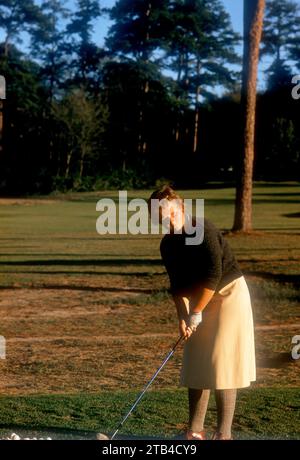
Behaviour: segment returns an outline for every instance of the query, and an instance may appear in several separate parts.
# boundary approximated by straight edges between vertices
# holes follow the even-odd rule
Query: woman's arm
[[[179,324],[179,334],[185,338],[185,340],[189,338],[193,331],[188,325],[187,326],[189,316],[188,313],[187,307],[184,300],[183,296],[173,293],[173,299],[176,307]]]
[[[187,311],[185,308],[185,317],[184,314],[184,308],[182,304],[184,301],[177,297],[175,302],[177,309],[179,321],[179,330],[181,335],[188,339],[202,321],[202,312],[213,296],[215,291],[211,289],[203,287],[198,287],[194,293],[190,301],[189,306],[189,315],[187,315]]]
[[[187,307],[184,300],[183,296],[176,294],[173,293],[173,299],[176,307],[178,319],[179,321],[182,320],[187,320],[188,316],[188,312]]]
[[[192,332],[196,330],[197,325],[201,322],[201,315],[199,318],[199,313],[201,313],[214,295],[215,291],[208,288],[203,287],[199,287],[195,289],[195,290],[190,302],[189,307],[189,313],[183,297],[183,296],[173,293],[173,299],[176,307],[179,324],[179,329],[180,335],[182,335],[187,339],[191,336]]]
[[[202,287],[198,287],[194,293],[191,299],[190,304],[190,311],[188,319],[186,323],[188,327],[191,331],[191,333],[195,331],[200,323],[202,322],[202,312],[213,296],[215,291],[208,288]]]
[[[215,293],[215,290],[214,290],[207,288],[201,286],[201,287],[196,288],[192,297],[190,305],[191,307],[190,314],[195,313],[199,313],[204,310],[204,309],[212,298]]]

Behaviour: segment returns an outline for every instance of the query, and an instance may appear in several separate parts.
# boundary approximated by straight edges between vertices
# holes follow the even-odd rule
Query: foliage
[[[66,190],[73,189],[83,190],[124,186],[137,187],[151,186],[162,177],[166,177],[177,186],[199,186],[210,180],[232,180],[239,145],[240,109],[240,58],[236,51],[240,36],[232,28],[229,16],[220,0],[168,0],[148,2],[141,0],[118,0],[111,9],[101,8],[98,0],[77,0],[74,9],[67,9],[63,0],[48,0],[44,2],[4,0],[0,2],[0,29],[3,39],[0,49],[0,74],[5,76],[7,84],[7,99],[4,104],[3,152],[0,158],[0,191],[8,193],[47,193],[54,189]],[[297,114],[297,101],[291,100],[291,76],[299,62],[299,11],[293,0],[278,2],[269,0],[262,53],[271,56],[272,63],[266,74],[268,90],[259,96],[257,150],[255,178],[299,179],[299,122]],[[104,47],[94,41],[95,22],[106,13],[113,22],[107,34]]]
[[[277,0],[269,0],[266,5],[266,14],[264,24],[264,28],[261,51],[261,56],[267,55],[272,58],[272,62],[267,70],[268,80],[268,88],[272,90],[287,84],[292,73],[292,66],[297,60],[297,53],[296,49],[299,49],[300,41],[300,9],[298,4],[293,0],[286,0],[278,2]]]

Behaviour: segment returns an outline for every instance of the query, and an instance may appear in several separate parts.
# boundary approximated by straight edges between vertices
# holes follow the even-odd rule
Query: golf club
[[[136,407],[143,397],[147,390],[153,382],[162,369],[172,356],[180,343],[183,340],[184,336],[181,336],[176,342],[160,366],[146,385],[142,392],[141,392],[128,412],[119,424],[114,432],[110,438],[106,435],[102,433],[98,433],[96,437],[97,437],[98,440],[113,440],[127,419]]]

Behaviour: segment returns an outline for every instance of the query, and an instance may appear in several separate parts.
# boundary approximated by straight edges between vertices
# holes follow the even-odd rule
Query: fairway
[[[96,230],[96,202],[103,197],[118,198],[118,191],[57,195],[47,197],[0,200],[0,230],[1,246],[0,269],[0,296],[1,334],[6,340],[6,360],[0,360],[0,425],[68,428],[79,429],[111,429],[158,366],[177,336],[177,323],[174,306],[168,292],[168,279],[160,258],[159,248],[160,236],[132,235],[97,235]],[[258,379],[250,390],[243,390],[233,429],[248,436],[255,434],[294,437],[299,436],[300,412],[300,362],[291,358],[292,337],[300,333],[299,289],[300,285],[300,186],[295,184],[256,184],[254,190],[254,232],[247,235],[226,234],[248,282],[252,297],[255,322]],[[128,432],[156,435],[160,433],[166,435],[182,430],[187,413],[185,392],[177,388],[181,357],[180,349],[159,376],[147,398],[129,423]],[[181,191],[183,198],[205,198],[205,215],[225,232],[232,226],[234,207],[234,188],[216,188],[196,191]],[[148,198],[149,191],[129,192],[129,198]],[[22,406],[22,417],[17,413]]]

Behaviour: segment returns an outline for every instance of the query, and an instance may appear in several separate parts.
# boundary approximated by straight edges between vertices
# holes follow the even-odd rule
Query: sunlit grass
[[[168,292],[168,279],[159,254],[160,236],[107,235],[102,237],[96,233],[96,202],[102,197],[118,198],[117,191],[72,194],[25,200],[1,200],[0,213],[0,287],[2,291],[0,306],[1,321],[0,334],[8,338],[9,350],[7,362],[0,362],[2,394],[15,394],[0,399],[0,425],[30,426],[112,430],[134,395],[132,388],[139,388],[157,365],[177,334],[177,327],[174,306]],[[296,184],[276,185],[256,184],[254,191],[254,233],[246,235],[228,233],[227,237],[234,250],[250,288],[257,331],[258,381],[256,391],[243,391],[235,421],[236,431],[246,436],[295,436],[299,431],[299,393],[287,387],[300,387],[299,365],[290,360],[291,338],[299,331],[300,315],[299,309],[300,235],[299,201],[300,186]],[[156,384],[156,388],[126,427],[128,433],[171,435],[182,428],[187,416],[186,394],[176,388],[180,357],[176,355]],[[233,221],[235,191],[232,187],[181,192],[185,198],[205,198],[205,214],[221,229],[229,231]],[[149,191],[130,191],[129,198],[148,198]],[[215,417],[213,404],[208,412],[208,425],[212,430]],[[62,396],[18,396],[32,393],[63,393]],[[265,326],[276,329],[258,329]],[[277,389],[260,388],[272,386]]]

